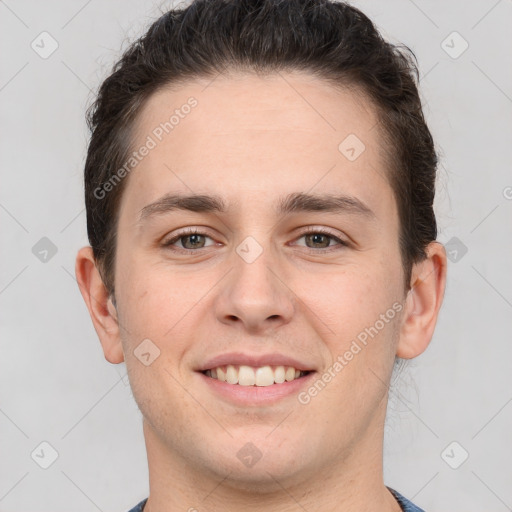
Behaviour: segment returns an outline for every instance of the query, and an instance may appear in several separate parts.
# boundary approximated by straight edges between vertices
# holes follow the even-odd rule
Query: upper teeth
[[[238,384],[244,386],[267,386],[293,380],[300,377],[304,372],[297,370],[293,367],[276,366],[276,367],[267,366],[257,367],[228,365],[214,368],[206,371],[206,375],[215,379],[226,382],[230,384]]]

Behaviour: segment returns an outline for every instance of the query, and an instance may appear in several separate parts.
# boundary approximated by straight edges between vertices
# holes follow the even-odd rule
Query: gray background
[[[120,51],[171,3],[111,0],[37,1],[0,1],[0,35],[2,51],[0,94],[2,133],[0,140],[0,215],[2,242],[0,273],[1,349],[0,368],[0,511],[126,511],[148,494],[148,476],[141,417],[129,389],[124,366],[106,362],[74,277],[74,259],[78,248],[87,244],[82,192],[82,174],[87,138],[83,112]],[[512,95],[512,0],[444,1],[397,0],[382,2],[366,0],[354,2],[376,22],[387,38],[408,44],[418,56],[426,115],[442,155],[436,204],[441,241],[448,244],[451,260],[445,302],[434,338],[428,350],[404,370],[391,396],[386,430],[385,482],[430,512],[443,511],[488,512],[512,510],[512,344],[510,339],[512,311],[512,218],[511,127]],[[46,470],[39,466],[52,462],[50,447],[40,444],[47,441],[59,456]],[[47,59],[39,55],[50,50],[53,38],[59,46]]]

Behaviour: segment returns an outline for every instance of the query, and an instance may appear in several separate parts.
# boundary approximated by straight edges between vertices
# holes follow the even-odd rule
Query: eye
[[[206,234],[201,232],[194,227],[177,234],[163,243],[163,247],[172,249],[173,250],[189,251],[214,245],[215,242],[206,246],[206,239],[214,240]],[[181,244],[181,247],[172,248],[177,243]]]
[[[210,236],[196,228],[189,228],[177,234],[162,243],[162,247],[178,252],[183,252],[185,253],[205,248],[217,244]],[[304,232],[296,241],[303,239],[305,240],[305,246],[308,252],[316,253],[321,252],[328,252],[349,246],[349,244],[325,229],[315,228]],[[212,242],[207,244],[207,238]],[[294,245],[304,245],[295,243]]]
[[[303,233],[297,240],[304,239],[306,247],[314,252],[318,252],[327,249],[328,251],[340,249],[338,248],[348,246],[348,243],[326,230],[315,228],[316,229],[311,229]],[[334,240],[338,244],[331,244]]]

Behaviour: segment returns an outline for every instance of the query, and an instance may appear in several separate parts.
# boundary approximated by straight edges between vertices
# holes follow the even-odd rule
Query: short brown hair
[[[389,180],[397,202],[400,221],[399,244],[408,289],[413,263],[424,258],[426,246],[437,237],[436,219],[433,209],[437,160],[432,137],[424,118],[417,86],[418,72],[414,55],[407,47],[394,45],[385,41],[369,18],[359,10],[345,3],[326,0],[194,0],[186,8],[170,10],[153,23],[145,34],[128,48],[114,67],[112,73],[101,85],[96,99],[86,115],[92,133],[85,166],[85,195],[88,237],[106,289],[113,295],[117,224],[120,200],[126,182],[125,178],[107,193],[104,188],[126,161],[131,149],[132,128],[139,112],[151,94],[166,85],[194,79],[212,77],[228,69],[239,69],[261,73],[297,70],[309,72],[338,86],[354,86],[368,97],[376,107],[383,130],[383,145],[393,151],[385,151],[390,165]]]

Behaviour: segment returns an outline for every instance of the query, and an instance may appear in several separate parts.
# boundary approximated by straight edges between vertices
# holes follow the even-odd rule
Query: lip
[[[225,366],[230,364],[235,365],[244,365],[253,367],[270,366],[290,366],[295,368],[296,370],[314,372],[315,370],[311,365],[288,356],[277,353],[262,354],[252,355],[239,352],[233,352],[218,355],[210,359],[200,366],[197,371],[201,372],[221,366]]]
[[[273,404],[284,398],[292,396],[297,396],[301,389],[310,385],[317,372],[313,371],[302,377],[279,384],[275,384],[268,386],[250,386],[234,385],[209,377],[199,371],[196,373],[210,391],[222,399],[237,406],[244,407],[257,405],[261,406]]]

